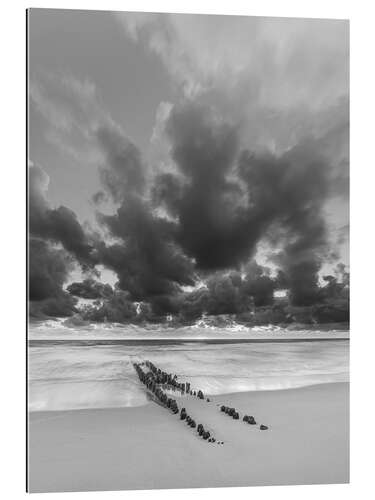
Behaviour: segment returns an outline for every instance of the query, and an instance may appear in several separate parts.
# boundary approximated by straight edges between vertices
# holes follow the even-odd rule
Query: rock
[[[248,423],[252,425],[255,425],[256,423],[256,422],[253,416],[249,416],[248,419]]]
[[[248,422],[249,416],[248,415],[244,415],[243,420],[244,422]]]
[[[239,415],[238,412],[234,412],[232,417],[234,418],[232,419],[238,420],[239,419]]]
[[[208,397],[206,401],[209,402],[210,402],[210,399]]]
[[[224,412],[226,411],[226,408],[223,404],[220,409],[223,413]]]
[[[268,428],[268,426],[261,424],[260,426],[260,430],[267,430]]]
[[[197,395],[199,399],[204,399],[204,396],[202,391],[200,390],[199,390]]]
[[[197,432],[200,432],[201,429],[203,429],[203,425],[202,424],[198,424],[197,428]]]
[[[193,428],[197,427],[196,426],[196,422],[193,420],[192,419],[190,426]]]
[[[210,433],[207,431],[206,430],[203,434],[203,439],[206,440],[210,437]]]

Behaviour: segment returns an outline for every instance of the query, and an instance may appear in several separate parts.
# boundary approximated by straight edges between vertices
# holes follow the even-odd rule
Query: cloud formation
[[[323,211],[324,203],[328,198],[333,180],[332,167],[321,153],[319,141],[307,140],[279,156],[271,153],[255,154],[249,150],[240,150],[237,129],[214,116],[209,108],[197,105],[189,101],[182,106],[173,108],[166,124],[166,130],[171,143],[172,155],[178,170],[176,174],[162,174],[156,180],[155,195],[157,202],[162,203],[178,221],[176,240],[188,255],[195,260],[198,270],[212,270],[238,268],[252,258],[260,241],[265,238],[282,247],[277,257],[278,263],[288,278],[294,301],[303,303],[312,300],[318,285],[318,273],[321,261],[328,250],[327,229]],[[267,237],[272,229],[272,238]]]
[[[91,267],[96,264],[93,247],[90,243],[87,235],[78,220],[74,212],[65,206],[61,206],[57,208],[50,208],[46,196],[49,180],[48,176],[41,167],[32,164],[29,168],[29,228],[30,234],[56,243],[60,243],[68,252],[71,252],[80,264],[85,267]]]
[[[93,299],[108,298],[113,295],[113,291],[112,287],[108,284],[104,284],[97,281],[91,278],[87,278],[82,282],[74,282],[67,286],[67,291],[73,296],[82,298],[87,299]]]
[[[98,189],[91,197],[96,216],[95,234],[80,223],[74,212],[64,206],[53,208],[47,200],[48,176],[39,166],[30,167],[30,234],[40,242],[47,262],[56,262],[55,272],[41,266],[44,278],[33,279],[32,300],[43,301],[49,296],[66,299],[63,287],[69,272],[55,252],[63,251],[86,271],[101,265],[115,272],[119,280],[113,292],[91,279],[69,285],[70,296],[104,300],[85,311],[85,319],[96,321],[129,321],[135,318],[151,321],[171,313],[187,321],[207,314],[244,314],[254,307],[273,307],[275,289],[287,288],[291,305],[311,306],[342,297],[346,271],[327,277],[324,288],[320,284],[322,264],[339,260],[339,245],[345,245],[340,224],[330,216],[330,210],[342,211],[348,198],[349,134],[348,24],[338,21],[124,13],[116,16],[132,40],[159,56],[176,87],[175,103],[162,102],[158,108],[152,139],[151,155],[145,156],[119,123],[107,112],[94,83],[69,76],[44,75],[31,84],[31,101],[50,126],[48,139],[98,172]],[[263,260],[270,263],[272,271],[256,263],[261,246]]]
[[[54,248],[45,241],[35,238],[31,238],[29,242],[29,285],[30,315],[35,317],[52,316],[69,316],[76,312],[75,306],[76,300],[70,295],[63,290],[63,285],[68,277],[72,267],[72,260],[64,250]]]

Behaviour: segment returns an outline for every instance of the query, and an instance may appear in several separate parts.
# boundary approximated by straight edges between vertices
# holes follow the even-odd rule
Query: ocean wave
[[[134,406],[146,404],[148,400],[143,387],[139,382],[133,368],[133,362],[150,359],[167,372],[178,373],[182,380],[190,381],[192,387],[201,389],[210,395],[246,391],[284,389],[322,383],[347,381],[349,377],[349,342],[330,341],[324,342],[319,341],[313,342],[238,344],[226,344],[184,343],[172,345],[128,345],[114,344],[90,346],[71,346],[68,341],[58,345],[44,343],[44,347],[29,347],[29,398],[31,411]]]
[[[192,325],[184,326],[174,326],[168,323],[143,325],[110,323],[92,324],[78,326],[67,324],[66,320],[50,320],[42,322],[31,322],[29,326],[29,339],[51,340],[66,339],[169,339],[205,339],[236,338],[240,339],[275,338],[321,338],[325,337],[336,338],[349,338],[349,331],[344,329],[339,325],[299,325],[295,324],[284,327],[277,325],[269,325],[249,326],[236,322],[233,318],[226,316],[213,316],[203,318]]]

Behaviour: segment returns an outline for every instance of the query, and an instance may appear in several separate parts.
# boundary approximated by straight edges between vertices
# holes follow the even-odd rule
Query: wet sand
[[[204,441],[197,433],[169,411],[153,402],[145,406],[128,408],[30,413],[29,438],[29,491],[39,492],[211,487],[331,483],[345,483],[349,481],[349,383],[334,383],[287,390],[246,392],[209,397],[209,403],[190,396],[176,399],[180,408],[184,406],[197,423],[202,423],[216,439],[224,441],[224,446]],[[240,413],[240,420],[234,420],[220,411],[220,404],[235,407]],[[254,426],[241,422],[244,413],[254,415],[258,425]],[[270,429],[261,432],[259,424],[266,424]]]

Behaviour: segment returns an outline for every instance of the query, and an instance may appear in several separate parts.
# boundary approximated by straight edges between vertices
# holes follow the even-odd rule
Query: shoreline
[[[174,345],[190,343],[201,343],[210,345],[218,344],[222,345],[235,344],[283,343],[296,343],[350,341],[350,337],[333,337],[329,338],[325,337],[305,338],[230,338],[225,339],[218,337],[218,338],[146,338],[141,339],[129,338],[118,339],[88,338],[52,339],[29,339],[28,343],[30,347],[36,347],[45,345],[49,343],[57,345],[73,344],[80,345],[105,345],[109,344],[128,345],[142,345],[146,344],[153,345]]]
[[[319,384],[291,389],[243,392],[210,396],[210,403],[192,398],[177,398],[179,406],[184,406],[199,421],[206,423],[218,440],[225,441],[222,446],[205,442],[191,429],[164,408],[151,402],[142,406],[135,407],[33,412],[29,412],[29,492],[44,492],[211,487],[296,484],[343,483],[349,482],[349,382]],[[219,404],[229,404],[244,412],[252,412],[258,422],[269,426],[268,431],[260,431],[258,426],[247,426],[243,421],[235,421],[220,412]]]

